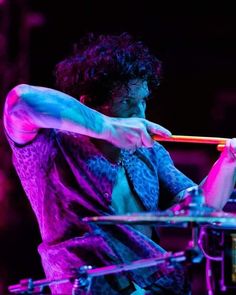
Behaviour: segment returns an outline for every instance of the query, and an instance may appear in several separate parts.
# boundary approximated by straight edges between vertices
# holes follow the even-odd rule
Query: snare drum
[[[236,294],[236,230],[236,226],[224,224],[225,225],[205,225],[201,227],[200,232],[199,239],[198,243],[203,252],[206,259],[206,282],[208,290],[212,290],[214,294],[222,294],[219,292],[224,292],[224,294]]]

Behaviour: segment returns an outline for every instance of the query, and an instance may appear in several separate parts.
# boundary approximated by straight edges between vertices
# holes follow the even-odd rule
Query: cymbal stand
[[[206,276],[206,280],[207,294],[209,295],[213,295],[214,293],[213,288],[211,283],[211,279],[210,260],[221,261],[223,257],[210,257],[205,251],[203,245],[203,238],[205,234],[205,232],[204,228],[201,228],[199,234],[199,228],[197,223],[195,222],[191,222],[192,228],[192,239],[189,244],[192,249],[195,249],[197,254],[198,252],[199,254],[195,256],[195,262],[201,262],[201,261],[205,256],[206,260],[206,271],[205,269]],[[189,208],[194,214],[195,210],[201,210],[201,206],[206,211],[211,212],[215,209],[205,204],[205,199],[203,195],[202,191],[199,187],[195,187],[187,191],[190,193],[189,197],[190,199]]]
[[[91,286],[92,278],[88,273],[88,271],[92,269],[92,266],[88,266],[86,265],[79,268],[75,269],[75,277],[72,290],[72,295],[83,295],[90,294],[90,290]]]
[[[206,234],[207,236],[206,230],[203,226],[200,231],[198,242],[199,247],[204,255],[206,260],[205,272],[206,284],[208,295],[213,295],[214,293],[214,289],[212,281],[212,274],[211,265],[211,261],[215,261],[222,262],[223,258],[221,254],[221,256],[213,256],[206,252],[205,248],[204,250],[204,245]]]
[[[187,190],[187,196],[182,205],[181,203],[177,206],[175,211],[178,211],[175,213],[180,213],[184,212],[190,216],[198,216],[201,209],[208,212],[212,212],[213,208],[210,207],[205,204],[205,198],[203,194],[202,190],[199,186],[195,186],[190,188]],[[201,262],[203,258],[203,254],[200,248],[199,247],[198,241],[199,233],[199,226],[197,222],[195,222],[192,221],[187,223],[191,226],[192,239],[189,242],[188,247],[190,251],[191,251],[193,255],[193,259],[192,263],[199,263]]]
[[[177,262],[181,262],[187,259],[184,251],[174,253],[168,252],[154,258],[150,258],[138,260],[128,263],[108,266],[97,268],[92,269],[90,268],[82,270],[83,272],[83,284],[85,288],[81,290],[81,285],[74,284],[73,291],[72,295],[85,295],[89,294],[89,286],[90,288],[92,278],[95,277],[107,275],[117,273],[143,268],[147,267],[154,266],[165,263]],[[78,278],[80,281],[81,268],[77,270],[78,272]],[[87,278],[88,282],[85,282]]]
[[[45,287],[48,286],[59,284],[67,283],[71,281],[71,277],[72,276],[53,280],[42,279],[42,280],[33,281],[32,278],[31,278],[20,280],[19,284],[9,286],[7,290],[11,293],[18,294],[43,294],[44,290]]]
[[[8,290],[10,293],[21,294],[43,294],[43,288],[50,285],[66,283],[75,281],[74,282],[72,291],[72,295],[84,295],[90,294],[90,290],[91,282],[92,278],[95,277],[117,273],[153,266],[165,263],[182,262],[187,260],[189,255],[188,255],[183,251],[174,253],[168,252],[161,254],[157,257],[138,260],[125,264],[112,265],[103,267],[95,268],[94,269],[90,266],[85,266],[75,269],[76,276],[72,275],[64,278],[53,280],[46,280],[46,279],[35,281],[31,279],[24,280],[25,282],[21,281],[20,280],[20,284],[9,286]],[[28,282],[26,285],[26,280]]]
[[[189,206],[188,204],[189,210],[194,214],[196,211],[196,216],[203,206],[205,211],[207,209],[210,213],[212,210],[212,208],[205,205],[205,198],[203,194],[202,189],[198,186],[197,186],[188,190],[189,196],[188,195],[189,201]],[[204,257],[202,252],[199,246],[199,241],[198,243],[199,237],[199,226],[196,222],[192,222],[190,223],[191,227],[192,239],[189,243],[189,247],[195,252],[194,262],[196,263],[200,263]]]

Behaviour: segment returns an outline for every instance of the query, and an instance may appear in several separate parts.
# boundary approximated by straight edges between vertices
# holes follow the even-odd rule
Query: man
[[[160,144],[153,141],[151,135],[155,134],[166,137],[172,136],[170,132],[161,126],[145,119],[146,101],[155,93],[160,81],[160,61],[140,42],[136,42],[129,34],[125,33],[117,36],[89,36],[77,52],[58,64],[56,68],[57,86],[60,91],[46,88],[20,84],[10,91],[5,102],[4,121],[6,133],[13,151],[14,164],[37,218],[42,237],[42,243],[38,248],[47,277],[51,279],[60,278],[70,273],[72,269],[85,265],[97,267],[129,262],[139,259],[154,257],[165,251],[153,241],[154,231],[152,227],[123,225],[90,225],[83,222],[82,218],[87,216],[121,214],[136,212],[157,211],[161,202],[167,208],[184,200],[186,189],[196,185],[189,178],[175,168],[169,154]],[[183,271],[178,264],[171,267],[159,266],[136,270],[123,274],[101,277],[92,280],[91,294],[131,294],[138,286],[150,294],[188,294],[188,288]],[[219,159],[201,185],[208,205],[218,209],[222,208],[233,189],[235,181],[236,154],[236,139],[231,139],[227,144]],[[70,284],[54,286],[53,293],[71,294]],[[167,202],[164,198],[167,193],[169,197]]]

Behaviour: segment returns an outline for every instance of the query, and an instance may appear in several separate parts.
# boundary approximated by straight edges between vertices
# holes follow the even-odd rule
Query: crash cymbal
[[[200,210],[182,209],[184,210],[176,211],[169,210],[162,212],[158,212],[138,213],[123,215],[118,215],[96,216],[83,218],[83,221],[95,223],[100,224],[136,224],[163,225],[161,224],[168,225],[182,223],[194,222],[199,223],[219,223],[223,224],[225,223],[235,225],[236,223],[236,214],[228,213],[221,211],[207,212],[201,208]]]

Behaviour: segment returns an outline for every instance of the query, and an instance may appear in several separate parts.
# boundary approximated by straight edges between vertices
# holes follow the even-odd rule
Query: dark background
[[[72,1],[26,1],[0,0],[0,57],[1,109],[7,92],[18,83],[28,83],[41,86],[54,87],[53,71],[55,64],[72,51],[74,43],[87,32],[116,33],[128,32],[145,42],[163,63],[163,77],[158,96],[151,102],[147,116],[152,120],[161,124],[171,130],[173,134],[232,137],[236,135],[235,125],[236,91],[235,71],[236,63],[236,25],[235,10],[230,4],[193,1],[187,3],[179,1]],[[32,211],[11,164],[11,154],[1,127],[0,148],[0,174],[1,178],[0,187],[0,294],[6,290],[6,286],[17,283],[21,278],[30,277],[37,279],[44,278],[37,250],[40,239],[37,225]],[[197,182],[203,178],[219,154],[214,146],[194,144],[175,144],[165,143],[177,166]],[[184,229],[163,229],[163,244],[168,250],[179,251],[185,249],[191,237],[191,231]],[[201,279],[202,283],[194,283],[195,294],[205,294],[204,278],[204,263],[196,267],[195,277]]]

